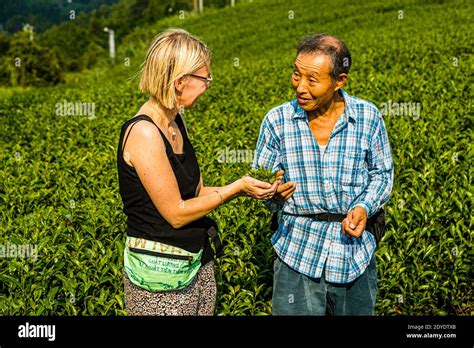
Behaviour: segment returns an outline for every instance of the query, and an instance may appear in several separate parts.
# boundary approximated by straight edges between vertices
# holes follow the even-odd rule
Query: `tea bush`
[[[304,35],[320,32],[336,34],[348,44],[354,60],[347,92],[371,101],[383,109],[395,164],[395,181],[392,196],[386,207],[388,214],[387,234],[376,252],[379,290],[376,307],[377,315],[472,315],[472,135],[472,53],[470,18],[473,8],[472,1],[391,1],[369,0],[361,3],[339,0],[316,5],[304,0],[255,1],[209,12],[201,16],[172,17],[133,31],[117,49],[117,65],[110,67],[105,59],[94,69],[80,74],[69,74],[65,85],[38,89],[2,89],[0,107],[2,121],[0,159],[4,164],[0,170],[1,233],[0,244],[32,244],[38,247],[37,260],[10,258],[0,259],[0,314],[124,315],[122,271],[125,221],[118,189],[116,154],[120,125],[134,114],[146,98],[138,92],[137,80],[126,80],[138,71],[151,38],[166,27],[183,27],[204,40],[213,52],[213,86],[200,100],[196,109],[185,113],[191,139],[199,159],[205,185],[224,185],[249,171],[249,163],[218,161],[219,150],[254,150],[262,119],[268,110],[291,99],[293,94],[289,82],[297,42]],[[217,315],[267,315],[271,313],[272,273],[270,214],[261,203],[247,198],[238,198],[210,214],[219,225],[225,253],[215,264],[218,286]],[[95,103],[95,114],[87,116],[57,114],[60,103]],[[408,105],[404,113],[392,106]]]

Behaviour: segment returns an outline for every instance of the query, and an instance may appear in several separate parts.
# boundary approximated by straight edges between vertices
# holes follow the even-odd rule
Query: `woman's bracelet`
[[[221,206],[224,202],[224,200],[221,194],[217,190],[213,191],[216,192],[219,196],[221,200],[221,204],[220,204]]]

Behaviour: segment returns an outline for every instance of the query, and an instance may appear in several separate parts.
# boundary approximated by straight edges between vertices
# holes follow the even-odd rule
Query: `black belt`
[[[365,230],[371,233],[376,237],[377,246],[385,233],[385,213],[384,209],[380,209],[378,212],[371,217],[367,219]],[[319,214],[299,214],[293,216],[305,217],[313,219],[317,221],[334,222],[341,222],[348,216],[343,214],[317,213]],[[278,227],[278,218],[277,213],[274,213],[272,217],[272,221],[271,230],[276,231]],[[285,212],[284,214],[293,215]]]
[[[298,215],[301,216],[311,218],[317,221],[334,222],[342,222],[346,217],[346,215],[340,214],[320,213],[316,214],[314,214]]]

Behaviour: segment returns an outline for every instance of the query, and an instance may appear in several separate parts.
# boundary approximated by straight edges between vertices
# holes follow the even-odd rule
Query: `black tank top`
[[[213,258],[213,251],[210,244],[207,232],[211,226],[217,227],[214,221],[206,216],[187,225],[177,229],[173,227],[164,219],[156,208],[141,182],[134,168],[127,164],[123,157],[123,149],[132,128],[136,122],[143,120],[153,123],[159,130],[166,148],[166,153],[176,178],[182,199],[186,200],[195,197],[196,191],[200,181],[200,171],[194,149],[188,138],[181,116],[178,114],[175,120],[181,132],[183,139],[183,154],[175,154],[171,145],[160,129],[148,115],[138,115],[122,124],[117,154],[119,189],[124,206],[123,210],[127,217],[127,236],[157,241],[184,249],[194,254],[204,247],[201,263],[205,264]],[[131,125],[124,143],[123,138],[129,124]]]

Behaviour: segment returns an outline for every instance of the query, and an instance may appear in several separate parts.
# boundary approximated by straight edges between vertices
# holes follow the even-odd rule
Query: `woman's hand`
[[[272,184],[255,179],[249,176],[245,176],[240,179],[240,193],[243,195],[252,197],[258,199],[264,200],[271,199],[276,192],[278,187],[281,183],[284,171],[281,170],[276,173],[276,179]]]

